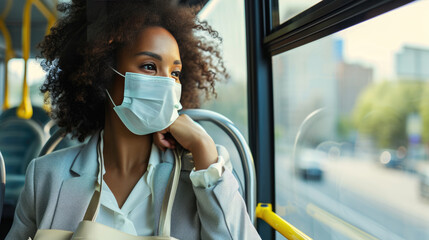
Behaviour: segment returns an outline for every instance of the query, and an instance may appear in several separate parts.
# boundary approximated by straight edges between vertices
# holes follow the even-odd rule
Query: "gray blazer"
[[[31,161],[27,169],[25,185],[18,202],[12,227],[5,240],[25,240],[29,237],[33,238],[38,229],[58,229],[74,231],[83,217],[94,190],[98,167],[96,148],[99,134],[95,134],[87,144],[58,151]],[[237,182],[231,171],[226,169],[218,183],[210,188],[193,187],[189,177],[190,171],[193,167],[189,157],[184,157],[184,161],[176,197],[173,208],[171,234],[179,239],[261,239],[247,215],[245,203],[238,191],[239,187]],[[164,194],[173,165],[174,159],[172,151],[167,150],[162,157],[162,162],[155,168],[154,179],[155,232],[157,235],[158,223]],[[218,152],[229,161],[229,156],[225,149],[218,147]]]

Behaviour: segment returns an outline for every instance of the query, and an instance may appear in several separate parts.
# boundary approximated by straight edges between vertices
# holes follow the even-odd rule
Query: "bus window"
[[[17,106],[21,103],[22,97],[22,83],[24,71],[24,60],[21,58],[13,58],[8,63],[9,95],[9,101],[12,106]],[[33,58],[28,60],[27,79],[29,85],[30,91],[30,97],[32,105],[41,107],[43,104],[43,95],[40,91],[40,87],[44,80],[45,74],[41,67],[39,62]]]
[[[223,58],[229,75],[228,82],[216,83],[217,99],[205,103],[201,108],[209,109],[222,114],[226,116],[234,122],[246,139],[248,138],[247,109],[247,78],[245,25],[244,10],[244,1],[240,0],[231,1],[229,0],[220,0],[216,1],[209,1],[199,13],[200,20],[205,20],[215,29],[219,32],[219,35],[222,39]]]
[[[313,239],[429,239],[429,160],[428,155],[429,131],[429,30],[426,25],[428,21],[429,1],[418,1],[337,33],[272,57],[275,128],[275,150],[276,212]],[[278,234],[276,239],[285,239]]]

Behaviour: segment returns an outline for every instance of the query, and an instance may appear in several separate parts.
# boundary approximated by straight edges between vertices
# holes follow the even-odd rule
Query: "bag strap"
[[[158,231],[160,236],[164,236],[169,237],[171,228],[171,214],[178,185],[180,176],[181,169],[181,165],[182,161],[181,160],[182,150],[177,148],[173,150],[175,161],[172,178],[170,177],[168,185],[166,192],[164,196],[159,222],[159,227]]]

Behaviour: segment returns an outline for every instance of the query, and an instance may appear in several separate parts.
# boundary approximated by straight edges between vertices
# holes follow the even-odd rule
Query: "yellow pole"
[[[31,27],[30,23],[31,17],[31,12],[32,0],[27,0],[24,7],[23,16],[22,39],[22,47],[24,63],[24,73],[23,90],[22,101],[20,105],[17,110],[17,116],[21,118],[28,119],[32,117],[33,111],[30,98],[29,91],[29,87],[27,81],[27,64],[29,57],[30,53]]]
[[[272,211],[272,205],[270,204],[259,203],[257,207],[256,208],[256,216],[266,222],[277,231],[289,240],[310,240],[312,239],[299,230]]]

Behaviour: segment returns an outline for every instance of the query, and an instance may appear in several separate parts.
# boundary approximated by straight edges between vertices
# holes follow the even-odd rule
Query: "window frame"
[[[272,65],[272,56],[279,54],[314,41],[387,12],[414,1],[415,0],[325,0],[316,4],[281,24],[279,22],[279,5],[278,0],[245,0],[245,7],[247,52],[248,86],[248,110],[249,144],[254,158],[257,178],[257,203],[272,203],[275,211],[275,184],[274,163],[275,159],[274,138],[274,119]],[[275,239],[275,231],[262,221],[257,220],[257,229],[262,239]]]
[[[361,0],[357,1],[349,0],[331,0],[320,2],[304,11],[280,25],[273,22],[271,32],[264,39],[264,45],[272,55],[280,54],[286,51],[303,45],[357,24],[414,1],[415,0]]]

